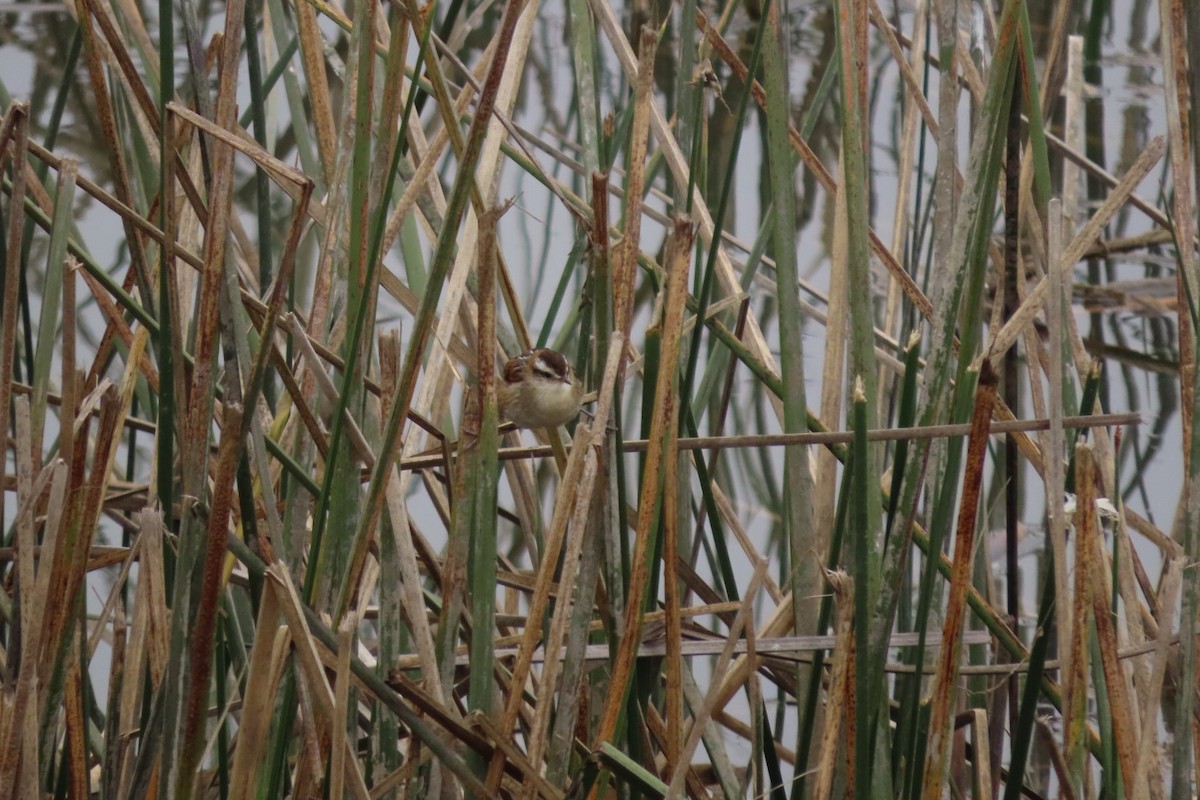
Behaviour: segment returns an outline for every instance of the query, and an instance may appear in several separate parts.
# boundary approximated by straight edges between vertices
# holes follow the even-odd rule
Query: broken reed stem
[[[680,450],[756,448],[796,445],[836,445],[849,443],[853,437],[853,432],[820,431],[794,434],[742,435],[679,438],[677,443]],[[921,427],[870,430],[867,435],[869,441],[891,441],[945,438],[968,435],[969,424],[947,424]],[[1067,429],[1081,429],[1141,424],[1141,414],[1127,412],[1111,414],[1065,417],[1061,425]],[[1031,432],[1049,430],[1051,423],[1047,417],[1027,420],[992,421],[989,435],[997,436],[1017,432]],[[499,459],[504,460],[547,457],[553,452],[546,446],[500,448]],[[405,459],[399,466],[403,470],[429,469],[444,464],[444,456],[432,454]],[[623,453],[644,452],[649,446],[649,440],[635,439],[623,441]]]

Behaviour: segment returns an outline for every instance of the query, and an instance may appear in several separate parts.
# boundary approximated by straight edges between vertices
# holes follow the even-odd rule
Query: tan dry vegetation
[[[1195,372],[1197,316],[1195,63],[1200,17],[1181,0],[1160,0],[1163,136],[1146,135],[1111,168],[1085,139],[1084,39],[1098,22],[1059,2],[1030,39],[1029,11],[1013,0],[985,19],[987,58],[972,50],[970,12],[947,0],[895,14],[872,0],[844,0],[800,11],[773,3],[616,8],[599,0],[430,9],[413,2],[227,1],[220,16],[198,19],[196,5],[77,2],[54,12],[75,21],[65,98],[87,136],[46,149],[48,111],[14,100],[0,122],[4,240],[0,415],[5,427],[0,655],[0,797],[752,797],[1018,796],[1191,798],[1196,772],[1196,645],[1200,557]],[[504,359],[539,343],[565,351],[596,398],[570,430],[499,433],[495,387]],[[1162,374],[1183,435],[1138,460],[1114,433],[1141,423],[1132,388]],[[1147,343],[1104,342],[1080,329],[1081,311],[1144,315]],[[821,209],[823,292],[803,275],[814,209]],[[1157,459],[1181,467],[1182,499],[1145,491]],[[894,195],[882,199],[879,130],[890,125]],[[1017,540],[1044,507],[1046,536],[1030,559]],[[736,199],[736,178],[757,169],[759,205]],[[1100,266],[1139,257],[1147,272],[1121,281]],[[116,227],[123,242],[108,267],[93,255]],[[520,127],[536,97],[548,105],[539,132]],[[539,193],[505,203],[514,173]],[[792,36],[820,38],[818,55],[794,48]],[[737,147],[758,123],[762,151]],[[801,60],[812,77],[795,112]],[[1126,506],[1141,491],[1155,508]],[[1157,180],[1170,195],[1141,196]]]

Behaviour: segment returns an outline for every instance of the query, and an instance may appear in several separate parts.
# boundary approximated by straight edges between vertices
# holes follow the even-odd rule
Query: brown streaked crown
[[[528,372],[534,372],[547,379],[565,382],[569,382],[571,371],[563,354],[548,348],[537,348],[524,352],[509,359],[503,371],[503,379],[506,383],[514,384],[522,381]]]
[[[544,348],[534,352],[536,356],[533,367],[536,371],[540,372],[546,377],[565,382],[569,381],[569,368],[564,356],[556,351]]]

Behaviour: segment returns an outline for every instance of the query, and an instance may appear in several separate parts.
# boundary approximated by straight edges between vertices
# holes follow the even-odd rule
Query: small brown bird
[[[519,428],[556,428],[575,418],[580,412],[583,390],[582,384],[562,354],[547,348],[537,348],[513,357],[505,365],[502,382],[497,385],[500,418],[510,420]]]

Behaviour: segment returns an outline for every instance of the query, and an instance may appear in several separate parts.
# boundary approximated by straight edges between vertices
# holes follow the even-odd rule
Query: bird
[[[583,385],[562,353],[548,348],[536,348],[512,357],[505,365],[501,382],[496,386],[500,417],[509,420],[518,428],[536,429],[541,428],[556,428],[575,418],[580,413],[583,394]]]

